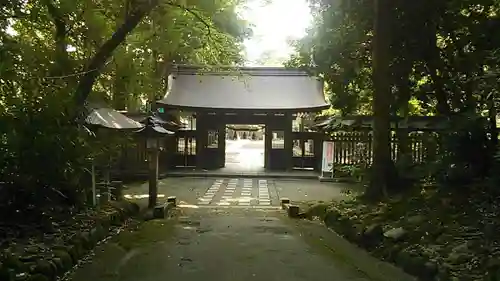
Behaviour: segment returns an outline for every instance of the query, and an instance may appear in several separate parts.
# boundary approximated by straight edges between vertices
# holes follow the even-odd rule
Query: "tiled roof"
[[[157,102],[174,108],[221,109],[272,110],[277,111],[281,110],[298,112],[305,111],[315,111],[328,107],[323,90],[323,82],[301,71],[282,68],[255,68],[234,69],[234,71],[224,71],[220,72],[206,71],[197,72],[189,68],[183,68],[173,75],[169,83],[169,90],[164,99]]]

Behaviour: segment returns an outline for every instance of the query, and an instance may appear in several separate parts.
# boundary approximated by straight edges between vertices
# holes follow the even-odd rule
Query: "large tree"
[[[86,173],[87,157],[95,152],[87,145],[88,135],[74,124],[74,118],[87,100],[106,102],[121,108],[134,107],[138,99],[153,99],[164,92],[165,83],[164,79],[173,63],[216,64],[236,64],[243,60],[240,54],[242,40],[251,33],[246,22],[239,18],[236,10],[241,1],[237,0],[204,1],[200,0],[179,1],[171,0],[84,0],[66,1],[44,0],[40,1],[4,1],[0,8],[0,125],[1,144],[0,149],[0,181],[10,185],[6,202],[14,198],[27,201],[41,199],[38,203],[48,203],[44,196],[62,194],[68,199],[75,199],[72,193],[82,188],[81,177]]]

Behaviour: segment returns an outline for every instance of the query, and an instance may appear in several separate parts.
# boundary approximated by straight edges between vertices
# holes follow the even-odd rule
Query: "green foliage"
[[[390,8],[389,17],[382,19],[390,24],[390,56],[386,62],[391,67],[389,80],[392,94],[385,97],[391,104],[390,112],[377,112],[376,116],[397,115],[405,118],[410,115],[439,115],[448,117],[448,128],[440,133],[439,143],[441,154],[438,159],[428,160],[427,170],[418,172],[425,177],[455,185],[496,173],[491,168],[491,158],[498,142],[495,122],[499,97],[499,57],[500,41],[494,32],[499,28],[500,2],[495,0],[467,1],[456,1],[441,2],[423,1],[396,1]],[[371,113],[374,89],[372,81],[373,22],[374,16],[373,1],[334,1],[310,0],[315,20],[306,37],[294,43],[296,52],[287,65],[301,67],[325,79],[328,95],[334,111],[339,110],[341,115]],[[487,124],[479,118],[487,116],[491,121]]]
[[[385,19],[393,23],[391,31],[392,59],[391,64],[393,92],[397,95],[392,102],[394,113],[406,106],[411,97],[404,97],[403,88],[409,85],[413,97],[420,101],[421,110],[415,114],[437,112],[466,111],[470,108],[478,113],[486,108],[486,98],[492,90],[497,96],[498,88],[491,81],[497,71],[499,40],[485,40],[494,36],[493,30],[498,24],[497,15],[500,4],[496,1],[485,0],[475,5],[461,1],[451,1],[442,7],[431,1],[410,2],[406,1],[397,1],[391,12],[393,18]],[[287,65],[303,67],[325,79],[332,105],[344,113],[359,113],[369,111],[373,89],[371,81],[371,64],[373,8],[370,1],[331,1],[311,0],[316,22],[311,28],[308,36],[295,43],[296,53]],[[490,81],[485,81],[485,71],[489,73]],[[436,107],[436,103],[441,103],[442,108]]]
[[[76,88],[91,58],[102,49],[103,44],[114,35],[119,27],[145,5],[142,1],[116,0],[95,1],[91,0],[61,1],[44,0],[40,1],[10,1],[0,5],[0,125],[0,162],[0,211],[2,218],[23,217],[22,213],[29,210],[50,208],[63,202],[69,205],[74,205],[82,202],[82,191],[86,188],[91,157],[95,158],[99,165],[106,165],[119,153],[124,145],[132,143],[128,136],[100,132],[95,136],[73,122],[71,113],[75,111],[73,101]],[[230,0],[210,1],[192,0],[165,1],[161,0],[154,8],[113,52],[112,59],[106,63],[93,86],[89,101],[107,104],[120,109],[138,110],[142,105],[138,100],[145,99],[152,100],[160,98],[166,87],[166,77],[175,63],[198,64],[233,64],[241,62],[241,41],[252,33],[246,22],[237,17],[236,8],[241,1]]]

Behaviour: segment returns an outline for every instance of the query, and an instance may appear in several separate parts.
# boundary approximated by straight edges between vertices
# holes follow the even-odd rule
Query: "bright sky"
[[[264,0],[248,0],[247,8],[241,15],[253,25],[254,37],[245,42],[247,58],[250,64],[257,59],[264,53],[270,52],[277,57],[289,57],[292,52],[291,47],[287,44],[287,39],[292,38],[300,38],[304,36],[307,28],[310,25],[312,18],[307,0],[270,0],[271,3],[266,5]]]

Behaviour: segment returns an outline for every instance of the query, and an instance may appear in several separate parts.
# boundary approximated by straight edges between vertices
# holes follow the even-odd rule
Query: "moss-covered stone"
[[[106,232],[102,225],[100,224],[96,224],[96,226],[90,230],[90,238],[95,245],[97,243],[106,237]]]
[[[70,242],[70,244],[75,246],[76,247],[83,247],[83,242],[81,238],[81,233],[76,233],[71,237]]]
[[[342,216],[341,215],[338,211],[334,209],[331,209],[327,211],[323,220],[326,225],[326,226],[331,227],[337,224],[338,223],[338,219]]]
[[[94,245],[90,239],[90,233],[88,232],[82,232],[78,234],[77,235],[76,239],[80,241],[80,245],[84,248],[82,249],[88,250],[92,249]]]
[[[403,249],[396,254],[395,260],[395,264],[401,268],[403,268],[403,269],[410,266],[411,260],[411,255],[404,249]]]
[[[321,219],[323,221],[328,211],[328,209],[329,205],[325,203],[316,203],[312,205],[306,210],[306,217],[310,218],[317,217]]]
[[[10,253],[5,253],[3,256],[3,266],[7,268],[12,270],[17,273],[22,272],[24,272],[28,270],[27,266],[19,259],[19,257]]]
[[[344,231],[344,236],[349,240],[357,244],[360,244],[362,241],[362,234],[364,229],[363,225],[355,223],[356,224],[351,224],[350,227],[348,226],[347,225]]]
[[[342,216],[340,216],[337,220],[336,230],[345,236],[350,236],[353,231],[352,227],[353,225],[349,218]]]
[[[79,251],[77,246],[73,245],[70,245],[66,247],[67,254],[68,252],[71,257],[73,265],[74,264],[76,264],[79,260],[82,255],[81,254]]]
[[[71,255],[66,251],[62,250],[58,250],[54,251],[54,256],[60,260],[62,264],[62,268],[65,272],[66,271],[72,268],[73,264],[73,260]]]
[[[49,278],[49,280],[53,280],[56,275],[56,271],[55,270],[56,266],[52,263],[46,260],[40,260],[36,262],[36,265],[33,271],[33,273],[37,273],[42,274]]]
[[[14,272],[10,270],[1,262],[0,263],[0,280],[10,281],[14,280]]]
[[[408,235],[408,232],[402,227],[396,227],[398,228],[393,228],[385,232],[384,233],[384,237],[388,237],[387,238],[397,242],[402,241],[406,239]]]
[[[388,249],[386,253],[387,253],[387,256],[385,258],[390,261],[395,262],[397,258],[399,253],[403,250],[404,246],[399,244],[393,244],[389,243],[384,247]]]
[[[55,257],[52,259],[52,263],[56,266],[56,274],[59,275],[60,275],[66,271],[63,263],[61,259],[62,258]]]
[[[381,242],[383,238],[383,229],[381,225],[379,224],[371,224],[371,225],[365,228],[363,232],[362,239],[362,244],[364,247],[371,248],[375,246]]]
[[[33,274],[28,277],[26,281],[50,281],[50,278],[42,274]]]
[[[101,225],[102,225],[104,229],[109,229],[109,228],[111,225],[111,219],[109,215],[107,214],[102,214],[104,215],[100,216],[97,222]]]
[[[438,265],[434,262],[428,261],[426,262],[425,262],[422,270],[421,273],[420,277],[425,280],[431,280],[438,274],[439,270]]]

